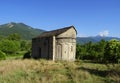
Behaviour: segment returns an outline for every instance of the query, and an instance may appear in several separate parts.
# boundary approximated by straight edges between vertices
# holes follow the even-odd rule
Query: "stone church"
[[[73,61],[75,60],[76,50],[76,38],[77,32],[74,26],[69,26],[71,27],[67,27],[55,30],[45,32],[36,37],[32,39],[32,57],[38,59],[36,58],[41,58],[53,60],[60,60]]]

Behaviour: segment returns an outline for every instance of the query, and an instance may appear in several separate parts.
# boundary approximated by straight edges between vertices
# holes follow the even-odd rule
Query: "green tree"
[[[6,54],[0,50],[0,60],[5,60],[6,58]]]
[[[0,40],[6,39],[5,38],[5,37],[1,35],[0,36]]]
[[[32,45],[31,41],[23,40],[21,42],[21,46],[20,46],[22,51],[26,51],[27,49],[27,51],[31,49],[31,45]]]
[[[8,37],[9,40],[14,40],[18,41],[22,39],[21,38],[20,34],[16,33],[12,34],[11,33]]]
[[[106,42],[103,38],[101,41],[95,44],[94,45],[93,49],[94,47],[93,51],[94,49],[94,54],[93,52],[95,60],[98,62],[103,62],[104,58],[104,54],[105,50],[104,52],[107,42],[107,40]]]
[[[89,42],[84,45],[84,49],[86,50],[84,54],[84,59],[93,60],[94,60],[94,55],[95,57],[94,53],[95,55],[94,47],[94,43],[92,43],[91,41]]]
[[[105,54],[104,55],[105,61],[112,63],[114,63],[118,62],[118,61],[120,58],[120,41],[115,39],[111,39],[113,40],[110,40],[107,44],[105,48]]]
[[[86,59],[90,60],[92,58],[91,53],[92,48],[93,44],[92,42],[89,42],[83,45],[77,44],[76,51],[76,58],[79,59],[84,59],[82,60]]]
[[[22,51],[27,49],[27,45],[26,47],[27,43],[27,41],[25,40],[23,40],[19,43],[21,43],[20,47]]]
[[[0,50],[6,53],[7,54],[13,54],[17,52],[20,48],[20,43],[17,41],[9,40],[5,39],[5,40],[0,41]]]
[[[95,43],[89,42],[83,45],[77,44],[76,51],[76,58],[78,59],[82,59],[82,60],[86,59],[87,60],[92,60],[94,62],[103,62],[104,58],[104,56],[105,50],[104,52],[107,43],[108,42],[102,39],[100,42]]]
[[[81,49],[80,44],[77,44],[76,47],[76,59],[80,59],[80,55]]]

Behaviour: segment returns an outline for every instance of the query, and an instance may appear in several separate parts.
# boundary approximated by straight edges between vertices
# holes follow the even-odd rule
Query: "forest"
[[[92,43],[91,41],[87,43],[82,45],[78,43],[76,47],[76,59],[80,60],[78,59],[85,60],[91,60],[92,62],[101,63],[119,63],[120,61],[120,41],[116,39],[111,39],[110,41],[106,41],[102,39],[102,40],[96,43]]]

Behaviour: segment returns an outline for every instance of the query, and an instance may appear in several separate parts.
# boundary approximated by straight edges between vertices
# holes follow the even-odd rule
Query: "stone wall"
[[[77,34],[74,28],[71,28],[69,29],[65,32],[60,34],[60,35],[50,37],[34,38],[32,41],[32,56],[35,58],[42,58],[56,60],[62,60],[73,61],[75,60],[76,48],[76,34]]]
[[[76,48],[76,31],[72,28],[67,31],[57,36],[56,37],[56,54],[55,59],[57,60],[61,60],[74,61],[75,60]]]
[[[72,61],[70,60],[74,61],[75,60],[75,56],[76,44],[76,40],[74,39],[57,39],[56,42],[57,40],[56,45],[56,55],[55,59],[60,60],[65,60]]]
[[[35,58],[39,58],[52,59],[52,38],[36,38],[38,39],[33,39],[32,42],[32,56]]]

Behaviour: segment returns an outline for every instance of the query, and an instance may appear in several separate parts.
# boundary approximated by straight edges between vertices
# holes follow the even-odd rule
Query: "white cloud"
[[[105,31],[99,32],[100,37],[101,36],[108,36],[109,35],[109,31],[107,30],[103,30]]]

